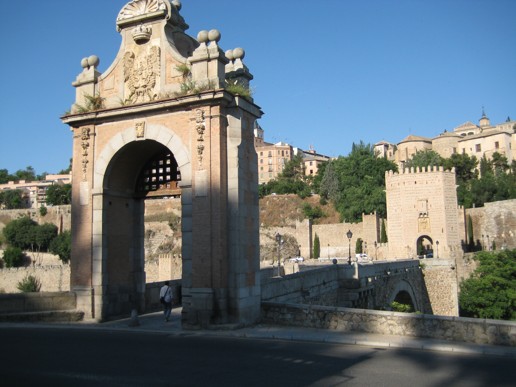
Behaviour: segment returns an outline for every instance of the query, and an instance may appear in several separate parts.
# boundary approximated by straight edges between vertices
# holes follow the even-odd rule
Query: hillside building
[[[379,157],[384,157],[397,163],[400,169],[404,168],[405,163],[413,157],[418,151],[433,150],[443,157],[448,158],[458,153],[474,156],[479,160],[484,157],[491,159],[495,151],[507,158],[509,165],[514,159],[514,151],[516,144],[516,122],[509,118],[503,123],[492,125],[484,111],[477,125],[469,121],[456,127],[450,132],[446,131],[433,138],[429,138],[412,135],[407,137],[397,144],[393,144],[386,141],[381,141],[375,144],[374,148]]]
[[[36,209],[46,205],[46,192],[49,187],[56,184],[70,184],[72,180],[71,174],[48,174],[43,181],[28,181],[24,180],[16,181],[10,181],[5,184],[0,184],[0,191],[7,190],[18,190],[22,191],[22,198],[25,208],[31,208]]]
[[[306,176],[313,176],[317,175],[320,165],[330,159],[330,157],[317,153],[311,145],[308,152],[284,142],[269,143],[264,140],[264,131],[257,122],[254,129],[254,140],[255,148],[258,158],[258,168],[259,184],[264,184],[276,178],[283,170],[287,162],[292,160],[296,155],[300,154],[303,158],[304,168]]]

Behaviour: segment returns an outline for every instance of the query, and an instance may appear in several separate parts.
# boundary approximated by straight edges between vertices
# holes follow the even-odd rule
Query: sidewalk
[[[166,332],[173,335],[186,336],[221,336],[237,338],[270,339],[304,341],[367,346],[385,348],[404,348],[435,351],[492,355],[516,358],[516,347],[485,345],[420,338],[352,332],[345,332],[308,328],[262,325],[237,329],[182,330],[181,325],[181,308],[175,308],[172,312],[171,321],[165,323],[162,312],[153,313],[142,315],[132,319],[131,318],[103,323],[90,324],[92,328],[101,329],[126,330],[153,332]]]

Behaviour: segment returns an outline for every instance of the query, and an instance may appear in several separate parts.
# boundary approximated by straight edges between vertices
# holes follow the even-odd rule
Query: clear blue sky
[[[348,155],[353,142],[373,143],[384,140],[396,143],[410,134],[432,137],[468,121],[478,122],[483,108],[493,124],[503,122],[509,116],[516,120],[516,1],[512,0],[212,0],[183,0],[182,15],[191,28],[186,32],[195,37],[200,30],[219,29],[223,37],[219,43],[223,50],[242,47],[246,50],[245,62],[255,77],[253,84],[255,102],[266,112],[260,123],[264,129],[266,142],[285,141],[304,150],[313,145],[318,152],[331,156]],[[67,167],[71,154],[71,132],[58,118],[74,103],[75,90],[70,84],[81,71],[80,60],[92,54],[100,56],[99,71],[104,72],[115,58],[122,40],[114,25],[119,11],[128,0],[78,0],[2,1],[0,76],[2,91],[0,107],[0,169],[5,168],[11,173],[30,165],[39,173],[54,173]]]

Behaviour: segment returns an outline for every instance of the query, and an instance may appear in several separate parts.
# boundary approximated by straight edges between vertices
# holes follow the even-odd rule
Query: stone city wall
[[[493,241],[497,251],[503,248],[512,249],[516,248],[516,199],[488,203],[485,203],[484,207],[467,209],[466,212],[466,217],[471,216],[473,229],[473,235],[475,243],[478,247],[490,251],[493,247]]]
[[[17,293],[21,292],[17,288],[18,283],[31,274],[41,282],[41,292],[55,292],[70,291],[70,266],[62,264],[61,265],[41,266],[33,266],[14,268],[9,268],[0,270],[0,293]]]
[[[262,323],[312,328],[337,330],[343,332],[364,332],[378,334],[418,337],[423,337],[481,344],[516,346],[516,322],[482,319],[437,316],[422,314],[413,314],[322,306],[314,305],[287,304],[268,302],[262,302]]]
[[[260,227],[261,261],[271,261],[275,259],[276,249],[276,242],[274,238],[275,234],[288,235],[294,237],[299,245],[300,255],[306,259],[311,257],[313,253],[313,242],[316,235],[319,237],[320,245],[320,257],[332,259],[335,258],[342,258],[355,255],[356,242],[359,237],[363,242],[363,252],[369,255],[370,259],[377,260],[386,259],[388,254],[388,244],[379,244],[380,224],[381,220],[376,214],[364,215],[362,223],[344,223],[313,225],[308,220],[298,221],[289,226],[277,227]],[[346,234],[350,230],[353,234],[350,244]],[[282,259],[289,258],[288,256],[282,256]],[[374,244],[375,240],[377,244],[375,248]]]
[[[26,253],[32,257],[37,256],[31,261],[34,263],[24,267],[0,269],[0,293],[18,293],[17,284],[27,276],[31,275],[37,278],[41,283],[41,292],[49,292],[70,291],[70,265],[66,264],[62,264],[58,257],[51,254],[41,253]],[[168,280],[176,280],[181,279],[182,273],[182,260],[180,255],[163,254],[158,256],[158,258],[145,262],[146,283],[150,283]],[[0,249],[0,256],[3,254]]]

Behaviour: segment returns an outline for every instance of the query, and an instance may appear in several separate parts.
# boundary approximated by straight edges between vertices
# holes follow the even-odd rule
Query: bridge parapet
[[[321,266],[282,277],[262,278],[262,302],[294,302],[306,304],[331,306],[358,307],[369,309],[388,309],[390,304],[401,290],[405,292],[411,297],[414,310],[431,313],[431,310],[419,266],[419,260],[398,260],[363,264],[357,263],[349,264],[336,264]]]

